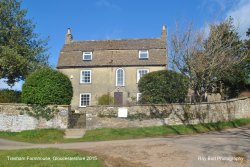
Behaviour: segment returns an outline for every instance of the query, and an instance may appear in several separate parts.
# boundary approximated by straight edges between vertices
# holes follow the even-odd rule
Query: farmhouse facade
[[[141,77],[147,73],[155,71],[167,69],[167,44],[166,39],[167,35],[165,26],[162,26],[161,38],[132,39],[110,40],[94,40],[74,41],[70,29],[68,29],[64,46],[61,50],[58,62],[57,69],[68,76],[72,82],[73,90],[73,98],[71,104],[72,108],[85,107],[91,105],[98,105],[98,98],[103,95],[108,94],[114,98],[114,104],[121,106],[135,102],[139,99],[140,93],[138,90],[138,82]]]

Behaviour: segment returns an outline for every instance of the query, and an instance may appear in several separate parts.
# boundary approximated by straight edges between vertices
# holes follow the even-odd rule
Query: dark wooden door
[[[115,105],[123,105],[123,93],[121,92],[114,92],[114,101]]]

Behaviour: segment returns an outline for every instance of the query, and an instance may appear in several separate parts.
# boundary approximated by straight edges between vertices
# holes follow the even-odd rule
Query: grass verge
[[[28,130],[20,132],[0,132],[0,138],[3,138],[18,141],[34,143],[59,143],[63,142],[64,138],[63,139],[64,133],[64,131],[63,130],[53,129],[38,129],[34,130]]]
[[[63,139],[64,131],[55,129],[43,129],[33,130],[18,132],[0,132],[0,138],[4,138],[19,141],[34,143],[55,143],[70,142],[93,141],[115,140],[124,139],[128,139],[148,137],[155,137],[173,135],[179,135],[192,134],[203,133],[211,131],[219,131],[224,129],[238,127],[250,124],[250,118],[245,118],[243,119],[237,119],[232,121],[212,123],[201,124],[191,125],[173,125],[157,126],[138,128],[121,128],[117,129],[109,128],[104,128],[100,129],[90,130],[86,132],[83,138],[75,139]]]
[[[243,119],[237,119],[232,121],[222,122],[210,123],[191,125],[171,125],[147,127],[139,128],[126,128],[116,129],[108,128],[98,129],[87,131],[81,141],[101,141],[108,140],[129,139],[135,138],[152,137],[166,136],[173,135],[179,135],[192,134],[203,133],[211,131],[220,131],[224,129],[231,128],[233,128],[243,126],[250,124],[250,118],[245,118]]]
[[[90,155],[87,153],[78,152],[74,151],[57,149],[23,149],[21,150],[0,150],[0,167],[12,167],[16,166],[21,167],[43,167],[47,166],[60,167],[73,167],[77,166],[90,167],[101,167],[102,165],[101,161],[96,156]],[[85,160],[58,160],[57,156],[58,157],[66,158],[69,157],[76,158],[80,157],[81,158],[85,158]],[[23,160],[12,160],[11,161],[11,157],[16,159],[17,156],[18,157]],[[32,158],[40,158],[44,160],[32,160]],[[50,158],[50,160],[47,159]]]

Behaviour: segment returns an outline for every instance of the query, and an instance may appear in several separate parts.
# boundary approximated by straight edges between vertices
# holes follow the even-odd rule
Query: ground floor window
[[[90,105],[91,103],[91,93],[81,93],[80,96],[80,107],[85,107]]]
[[[137,93],[137,102],[139,102],[141,95],[141,93]]]

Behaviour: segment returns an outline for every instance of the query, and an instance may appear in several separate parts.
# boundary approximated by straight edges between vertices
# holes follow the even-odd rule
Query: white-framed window
[[[149,54],[148,50],[142,49],[144,50],[139,50],[139,59],[148,59],[149,58]]]
[[[137,84],[139,82],[140,78],[144,76],[145,74],[149,73],[149,69],[137,69]]]
[[[81,107],[85,107],[91,105],[91,93],[81,93],[80,96],[80,102],[79,106]]]
[[[137,93],[137,101],[138,103],[141,97],[141,93]]]
[[[122,68],[118,68],[116,71],[116,86],[125,86],[125,72]]]
[[[92,52],[83,52],[83,60],[92,60]]]
[[[82,70],[80,74],[81,78],[80,76],[80,83],[85,83],[83,84],[91,83],[91,70]]]

